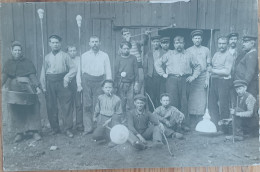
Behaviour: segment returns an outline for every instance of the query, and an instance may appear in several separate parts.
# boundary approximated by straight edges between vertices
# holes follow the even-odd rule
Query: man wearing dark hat
[[[247,35],[243,37],[243,40],[242,49],[245,53],[238,57],[235,64],[235,79],[238,80],[243,80],[247,82],[248,84],[247,91],[252,94],[255,98],[259,94],[258,91],[258,54],[255,46],[257,37],[249,35]]]
[[[144,149],[148,146],[146,146],[147,142],[146,140],[148,140],[152,139],[155,146],[156,145],[162,145],[162,134],[161,130],[164,130],[163,125],[160,124],[158,118],[154,115],[145,109],[145,105],[147,101],[145,96],[140,94],[139,94],[134,97],[134,101],[135,109],[134,109],[128,113],[127,118],[128,116],[128,128],[130,131],[129,139],[128,140],[135,148],[140,149]]]
[[[59,100],[64,118],[64,122],[65,134],[69,137],[73,137],[71,130],[73,126],[73,116],[72,118],[73,110],[73,106],[72,91],[68,87],[68,85],[76,74],[76,67],[72,61],[69,55],[61,50],[61,44],[62,38],[57,35],[53,35],[49,37],[49,45],[51,49],[51,52],[45,56],[40,79],[44,92],[46,92],[46,102],[48,118],[52,129],[52,133],[55,134],[60,132],[60,129],[58,115],[58,105],[57,100]]]
[[[205,88],[207,88],[208,84],[208,78],[209,74],[207,71],[207,66],[211,64],[210,50],[206,47],[201,45],[201,44],[203,37],[203,31],[201,30],[195,30],[191,32],[191,34],[192,40],[194,45],[191,47],[187,49],[196,59],[199,63],[201,67],[201,72],[199,76],[192,83],[191,81],[189,96],[188,105],[191,123],[192,125],[193,123],[192,128],[195,128],[196,124],[198,123],[205,112],[206,105],[207,91]]]
[[[256,100],[251,94],[246,91],[247,89],[247,82],[242,80],[236,80],[233,82],[237,95],[235,108],[234,109],[230,109],[230,113],[234,116],[234,123],[233,121],[234,127],[234,140],[240,141],[243,140],[245,135],[252,134],[256,136],[258,132],[258,115],[254,112],[254,108],[256,101]]]
[[[144,66],[145,86],[145,90],[149,95],[155,107],[155,108],[159,106],[160,100],[160,94],[163,93],[163,77],[160,76],[156,71],[154,66],[154,62],[158,59],[163,55],[163,52],[160,45],[160,36],[156,35],[156,36],[151,37],[152,43],[152,51],[149,51],[144,58]],[[152,105],[150,101],[148,102],[149,108],[149,110],[152,112],[154,110]]]
[[[230,93],[232,84],[231,76],[231,72],[233,64],[233,56],[229,53],[228,48],[228,38],[225,36],[220,36],[218,39],[218,52],[215,53],[212,59],[212,67],[209,67],[208,70],[211,74],[210,82],[209,95],[209,111],[211,115],[212,121],[217,125],[220,120],[224,119],[229,118],[230,114],[229,113]]]
[[[185,120],[184,124],[186,125],[185,130],[188,130],[189,124],[187,119],[189,119],[188,116],[188,88],[189,84],[199,76],[201,68],[199,63],[192,54],[185,50],[184,49],[184,38],[180,36],[176,36],[174,39],[174,50],[170,50],[159,59],[155,62],[155,67],[158,74],[166,78],[166,92],[170,94],[171,105],[175,107],[181,111],[185,116]],[[163,65],[166,65],[166,71],[164,70]]]
[[[228,50],[233,57],[234,59],[234,64],[237,58],[239,53],[238,54],[237,43],[239,36],[239,34],[234,32],[233,32],[231,33],[227,36],[229,41],[229,48]],[[234,78],[234,66],[233,64],[232,71],[232,78]]]
[[[138,65],[139,79],[139,90],[143,95],[144,91],[144,78],[143,63],[145,52],[145,47],[147,47],[148,41],[148,35],[150,32],[151,31],[146,31],[143,35],[143,39],[139,41],[135,40],[132,39],[131,33],[129,29],[125,28],[124,27],[121,31],[122,36],[124,41],[130,42],[132,46],[132,47],[130,50],[130,54],[133,55],[137,58]]]

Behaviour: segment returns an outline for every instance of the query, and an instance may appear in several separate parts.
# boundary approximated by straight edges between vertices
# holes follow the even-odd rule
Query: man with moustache
[[[218,126],[218,122],[223,119],[229,118],[230,114],[229,112],[230,96],[230,92],[232,84],[231,75],[231,71],[234,59],[233,57],[228,50],[228,38],[224,36],[222,36],[218,38],[218,52],[215,53],[212,59],[212,67],[207,68],[211,74],[211,78],[209,94],[209,111],[211,115],[212,121],[216,124],[214,125]]]
[[[201,67],[201,72],[199,76],[192,83],[191,81],[189,96],[189,107],[188,105],[192,128],[194,129],[196,125],[201,119],[204,113],[205,113],[206,105],[208,81],[207,77],[209,76],[207,70],[207,66],[210,65],[211,61],[210,52],[208,48],[204,46],[201,45],[201,44],[203,37],[203,31],[201,30],[195,30],[191,32],[191,34],[192,40],[194,45],[191,47],[187,49],[197,60],[199,63]]]
[[[155,62],[155,67],[159,75],[166,78],[166,92],[170,94],[171,105],[175,107],[181,111],[185,115],[185,119],[183,129],[185,130],[189,130],[188,113],[188,99],[187,101],[188,94],[189,84],[195,79],[199,76],[201,67],[199,63],[192,54],[184,50],[184,38],[181,36],[176,36],[174,39],[174,50],[170,50],[159,59]],[[166,65],[166,70],[165,72],[162,65]]]
[[[159,75],[156,71],[154,66],[154,62],[161,57],[164,53],[160,45],[160,36],[156,35],[156,36],[151,37],[152,43],[152,51],[149,51],[146,55],[144,59],[144,65],[145,87],[146,92],[148,93],[151,98],[151,99],[154,104],[155,108],[159,106],[160,104],[160,94],[162,94],[165,89],[161,87],[163,87],[163,77]],[[150,101],[148,102],[149,110],[152,112],[154,110],[152,105]]]
[[[239,34],[234,32],[233,32],[231,33],[227,36],[228,38],[229,43],[228,41],[229,46],[228,50],[233,57],[234,59],[234,64],[237,58],[239,53],[238,54],[237,44],[239,36]],[[234,79],[234,66],[233,64],[232,71],[232,79]]]
[[[93,113],[94,107],[97,101],[98,96],[102,93],[101,85],[104,80],[112,78],[110,62],[109,56],[104,52],[100,50],[100,42],[99,37],[95,36],[91,36],[89,42],[90,50],[86,52],[81,56],[82,60],[81,67],[78,68],[77,77],[76,76],[78,92],[83,91],[83,113],[84,135],[92,132],[94,127],[93,126]],[[82,69],[82,71],[79,70]]]
[[[73,137],[73,133],[71,132],[73,125],[73,115],[72,117],[73,109],[73,103],[72,92],[68,86],[76,74],[77,70],[69,55],[61,50],[61,44],[62,38],[57,35],[51,35],[49,38],[49,45],[51,49],[51,52],[45,56],[40,79],[43,91],[45,92],[48,118],[52,129],[52,134],[56,134],[60,132],[59,120],[58,117],[58,105],[57,100],[60,104],[64,121],[65,134],[69,137]]]
[[[250,35],[244,35],[243,38],[242,50],[243,50],[245,54],[243,54],[237,58],[235,65],[235,80],[243,80],[247,82],[248,84],[247,91],[253,95],[256,98],[259,93],[258,90],[259,86],[258,88],[258,56],[256,48],[256,43],[257,37]]]

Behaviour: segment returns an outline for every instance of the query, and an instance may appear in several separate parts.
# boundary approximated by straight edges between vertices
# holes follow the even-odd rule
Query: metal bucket
[[[5,101],[9,104],[26,105],[31,105],[35,104],[35,103],[37,100],[37,94],[27,93],[23,92],[9,91],[3,91],[2,94],[3,92],[3,97],[4,101]]]

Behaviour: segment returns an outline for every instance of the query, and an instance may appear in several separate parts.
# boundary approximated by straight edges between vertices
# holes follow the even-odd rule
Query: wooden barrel
[[[3,93],[3,99],[4,99],[3,101],[7,102],[9,104],[26,105],[33,105],[37,100],[37,94],[27,93],[23,92],[9,91],[5,91],[1,92]]]

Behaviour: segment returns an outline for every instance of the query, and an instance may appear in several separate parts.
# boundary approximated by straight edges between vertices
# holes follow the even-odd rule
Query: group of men
[[[103,132],[105,126],[100,123],[109,123],[115,115],[119,115],[115,123],[127,123],[131,132],[129,141],[138,148],[143,148],[147,138],[153,138],[157,145],[162,143],[162,131],[171,137],[182,138],[182,132],[191,130],[204,114],[207,104],[214,123],[218,126],[218,122],[222,119],[229,118],[231,114],[237,117],[242,122],[254,116],[253,110],[258,92],[258,64],[256,46],[256,36],[243,36],[243,54],[237,50],[238,33],[232,33],[227,36],[218,37],[218,50],[212,58],[209,49],[201,45],[203,34],[203,30],[195,30],[190,34],[194,45],[188,49],[184,49],[185,41],[183,36],[176,36],[173,40],[174,50],[170,50],[170,37],[151,36],[152,49],[145,53],[143,46],[148,43],[150,33],[146,32],[142,41],[132,40],[130,30],[123,28],[122,33],[123,40],[120,45],[118,55],[115,60],[112,70],[108,54],[100,50],[100,39],[96,36],[91,36],[89,42],[90,50],[84,53],[79,57],[75,46],[67,46],[67,54],[61,50],[61,44],[62,38],[57,35],[49,36],[49,44],[51,51],[44,59],[40,80],[46,99],[48,117],[52,130],[52,134],[60,133],[57,99],[60,103],[64,122],[65,134],[69,137],[73,137],[73,108],[75,103],[76,111],[76,129],[84,134],[94,133],[95,138],[98,129]],[[239,111],[248,114],[239,116]],[[98,127],[94,125],[97,120],[102,121],[97,123]],[[230,109],[232,107],[240,110]],[[114,77],[111,75],[114,70]],[[153,128],[149,123],[153,123]],[[209,94],[206,93],[209,88]]]

